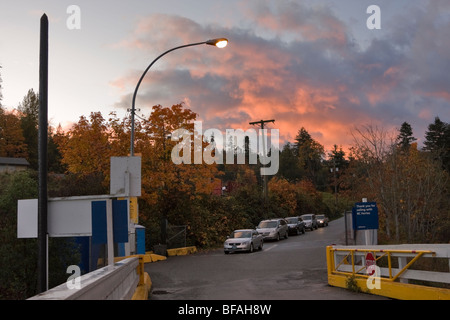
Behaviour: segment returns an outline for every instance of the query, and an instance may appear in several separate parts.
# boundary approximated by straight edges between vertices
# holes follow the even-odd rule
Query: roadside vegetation
[[[312,138],[305,127],[300,128],[295,140],[284,145],[281,150],[269,150],[280,154],[280,166],[277,174],[268,178],[268,193],[265,199],[259,164],[220,164],[176,165],[171,160],[171,152],[176,142],[170,141],[169,134],[180,127],[193,130],[193,122],[199,116],[181,104],[170,107],[154,106],[150,116],[137,118],[135,152],[142,157],[142,195],[139,199],[139,223],[146,228],[146,246],[148,250],[170,238],[162,227],[166,222],[171,226],[184,226],[186,230],[186,244],[206,248],[216,247],[233,229],[254,227],[261,219],[299,215],[308,213],[325,214],[332,220],[338,218],[364,197],[378,203],[380,220],[379,240],[388,243],[448,243],[450,236],[450,125],[437,118],[429,127],[422,150],[418,147],[409,124],[405,121],[398,130],[390,132],[370,124],[353,129],[354,144],[347,152],[337,145],[327,153],[321,144]],[[36,242],[31,239],[17,239],[17,199],[37,198],[37,121],[38,97],[31,89],[16,110],[9,112],[0,107],[0,157],[23,157],[29,161],[30,167],[26,172],[0,173],[0,266],[0,298],[23,298],[33,294],[35,286]],[[119,119],[113,112],[106,117],[99,112],[93,112],[87,116],[83,116],[67,130],[49,127],[49,197],[109,194],[109,165],[111,156],[127,156],[129,152],[130,134],[130,117]],[[77,260],[70,243],[54,239],[51,246],[66,260]],[[235,156],[242,152],[248,160],[252,147],[247,144],[243,148],[226,147]],[[61,262],[52,261],[55,270]]]

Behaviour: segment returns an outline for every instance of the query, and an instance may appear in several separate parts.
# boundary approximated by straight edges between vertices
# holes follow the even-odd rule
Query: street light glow
[[[225,38],[219,38],[217,39],[208,40],[206,43],[206,44],[215,46],[219,48],[225,48],[227,46],[228,42],[229,41]]]
[[[216,46],[219,48],[225,48],[227,46],[228,42],[227,40],[222,40],[218,42],[217,41]]]

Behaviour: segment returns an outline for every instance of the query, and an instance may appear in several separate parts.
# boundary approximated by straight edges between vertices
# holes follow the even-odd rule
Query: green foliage
[[[356,276],[354,275],[347,277],[346,282],[346,288],[351,291],[358,293],[361,292],[361,288],[358,285],[356,280]]]
[[[17,239],[17,200],[33,198],[37,197],[37,185],[35,177],[31,172],[25,171],[9,174],[0,174],[0,184],[4,187],[0,189],[0,295],[0,299],[23,299],[35,294],[37,280],[36,275],[37,263],[37,243],[36,239]]]
[[[0,174],[0,182],[2,186],[0,193],[0,299],[25,299],[36,294],[37,284],[37,260],[38,246],[37,239],[17,239],[17,201],[23,199],[32,199],[38,197],[37,172],[28,171],[18,171],[10,174],[6,173]],[[69,265],[77,265],[79,261],[78,250],[70,239],[51,239],[49,241],[49,287],[53,287],[66,281],[68,276],[65,271]]]

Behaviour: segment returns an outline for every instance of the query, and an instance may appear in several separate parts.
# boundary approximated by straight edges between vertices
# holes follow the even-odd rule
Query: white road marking
[[[278,246],[276,243],[275,245],[271,246],[268,248],[267,249],[265,248],[262,250],[266,252]]]

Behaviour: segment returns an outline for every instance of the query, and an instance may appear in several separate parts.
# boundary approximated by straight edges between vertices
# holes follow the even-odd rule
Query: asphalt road
[[[150,296],[150,300],[304,300],[377,300],[385,298],[361,293],[355,293],[345,289],[329,286],[327,282],[326,255],[325,249],[327,245],[344,243],[344,218],[330,222],[328,227],[322,228],[297,236],[291,236],[287,239],[273,242],[265,242],[263,250],[252,253],[236,253],[225,255],[222,249],[186,256],[170,257],[164,261],[147,264],[145,268],[152,281],[152,292]]]

